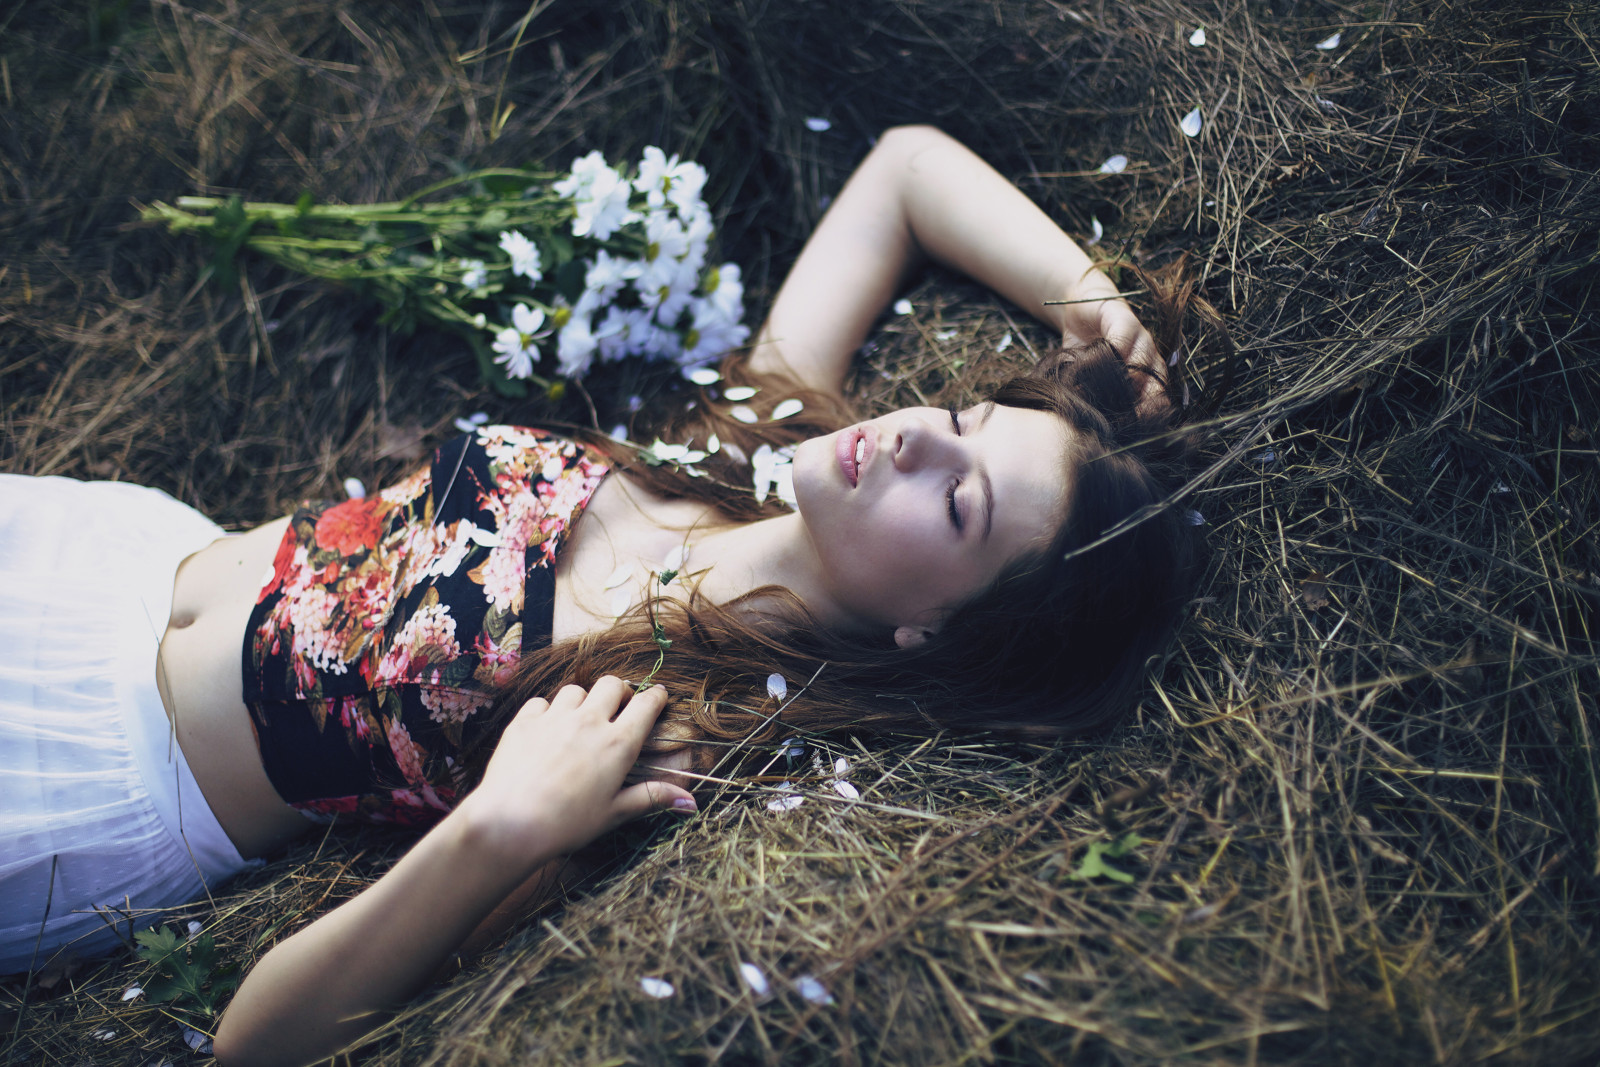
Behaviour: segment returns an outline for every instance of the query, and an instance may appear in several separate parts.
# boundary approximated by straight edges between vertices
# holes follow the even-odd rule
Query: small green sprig
[[[665,629],[655,615],[652,608],[651,616],[652,628],[652,638],[658,649],[658,658],[645,678],[638,684],[637,691],[642,692],[650,686],[653,679],[664,664],[665,655],[673,643],[666,635]],[[659,585],[663,588],[672,582],[680,572],[675,569],[664,569],[656,575]]]

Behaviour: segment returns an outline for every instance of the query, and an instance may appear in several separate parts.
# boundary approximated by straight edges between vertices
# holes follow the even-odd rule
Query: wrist
[[[560,854],[561,850],[555,844],[555,835],[538,820],[525,813],[512,814],[486,794],[475,791],[462,800],[438,829],[447,829],[460,848],[501,870],[519,873],[518,883],[540,865]]]

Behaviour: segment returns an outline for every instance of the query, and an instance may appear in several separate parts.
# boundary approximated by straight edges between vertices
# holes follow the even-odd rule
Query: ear
[[[937,627],[917,626],[903,626],[896,628],[894,634],[894,639],[897,646],[901,649],[909,650],[920,646],[937,633]]]

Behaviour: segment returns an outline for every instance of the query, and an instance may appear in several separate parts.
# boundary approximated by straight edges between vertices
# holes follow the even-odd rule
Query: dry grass
[[[934,121],[964,138],[1079,234],[1098,216],[1111,247],[1150,264],[1188,253],[1227,317],[1240,355],[1196,357],[1190,388],[1221,403],[1187,504],[1205,516],[1214,552],[1206,589],[1133,723],[1109,739],[1041,749],[984,737],[826,737],[869,803],[846,806],[803,759],[789,770],[813,798],[784,816],[767,812],[761,781],[730,789],[692,823],[617,843],[618,873],[440,989],[357,1058],[370,1063],[1470,1063],[1591,1063],[1600,1040],[1600,771],[1597,767],[1600,332],[1592,306],[1600,232],[1600,17],[1583,4],[1274,3],[1201,7],[1159,0],[760,4],[754,0],[682,0],[540,9],[517,42],[521,6],[295,2],[62,6],[31,0],[0,16],[0,442],[4,468],[154,483],[230,525],[253,525],[356,474],[372,484],[398,472],[465,411],[611,422],[632,394],[661,385],[626,372],[532,411],[480,394],[470,354],[435,336],[392,337],[337,293],[253,265],[233,292],[200,283],[205,250],[133,224],[135,204],[201,190],[353,201],[395,196],[462,165],[563,161],[593,146],[617,156],[659,142],[709,165],[727,253],[768,293],[871,134],[897,121]],[[917,312],[887,323],[856,384],[875,403],[960,392],[1045,340],[1007,309],[939,277],[912,293]],[[118,996],[143,970],[122,956],[86,966],[47,990],[0,986],[15,1063],[191,1061],[169,1012]],[[370,831],[304,842],[209,905],[192,907],[240,963],[382,873],[403,843]],[[1072,879],[1090,843],[1137,832],[1132,884]],[[647,1001],[636,982],[649,973],[675,982],[674,999]],[[820,977],[836,1003],[808,1004],[792,981]],[[739,984],[744,960],[773,980],[765,1000]],[[1176,120],[1199,104],[1208,124],[1190,141]],[[1133,160],[1119,177],[1095,173],[1113,151]]]

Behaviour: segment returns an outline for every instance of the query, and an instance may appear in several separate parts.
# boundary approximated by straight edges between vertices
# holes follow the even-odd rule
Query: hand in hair
[[[1076,302],[1063,305],[1063,343],[1069,347],[1083,347],[1104,337],[1129,368],[1139,394],[1136,407],[1142,415],[1153,415],[1170,404],[1166,391],[1166,365],[1151,333],[1141,323],[1125,300],[1112,298],[1118,290],[1105,273],[1095,268],[1080,281],[1073,298]],[[1103,293],[1108,299],[1092,300]]]

